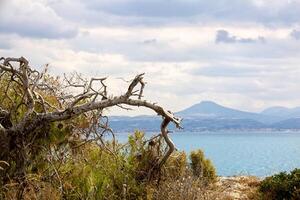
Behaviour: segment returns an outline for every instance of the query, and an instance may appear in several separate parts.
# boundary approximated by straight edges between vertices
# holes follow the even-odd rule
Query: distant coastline
[[[213,131],[222,131],[226,130],[231,131],[269,131],[273,132],[292,131],[300,131],[300,107],[292,108],[278,107],[271,107],[266,109],[259,113],[246,112],[231,108],[228,108],[211,101],[203,101],[179,112],[175,113],[175,115],[183,119],[182,124],[184,130],[176,130],[177,132],[186,131],[192,132]],[[160,123],[160,118],[156,116],[141,115],[133,117],[127,116],[110,116],[110,125],[116,132],[120,132],[138,130],[142,129],[144,131],[159,131]],[[171,126],[170,129],[174,129],[176,128]]]

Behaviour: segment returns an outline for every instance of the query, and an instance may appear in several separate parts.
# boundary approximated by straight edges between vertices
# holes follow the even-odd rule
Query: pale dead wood
[[[168,135],[167,125],[172,122],[180,129],[180,119],[174,116],[171,112],[156,104],[143,99],[143,94],[145,86],[144,78],[144,74],[138,74],[130,83],[127,90],[121,95],[117,96],[108,96],[107,87],[105,83],[106,77],[102,78],[94,77],[86,79],[80,74],[74,73],[69,76],[64,75],[63,79],[49,77],[47,70],[47,65],[44,71],[40,72],[29,66],[29,62],[23,57],[18,58],[0,58],[0,81],[8,81],[4,98],[8,100],[11,106],[6,107],[0,103],[0,138],[5,138],[9,140],[13,138],[22,138],[18,148],[24,147],[28,147],[28,144],[32,144],[36,136],[36,134],[26,145],[23,141],[29,134],[34,132],[36,129],[41,128],[52,122],[57,122],[72,119],[81,115],[85,115],[90,117],[91,126],[87,129],[83,129],[77,134],[86,134],[86,142],[92,141],[91,132],[100,141],[100,145],[104,146],[104,142],[102,141],[102,137],[105,133],[109,133],[113,135],[113,131],[109,128],[108,123],[100,123],[102,118],[102,111],[107,108],[117,106],[124,108],[124,105],[138,107],[145,107],[151,109],[163,118],[161,125],[161,134],[169,148],[165,155],[161,159],[157,166],[161,167],[175,149],[173,142]],[[15,113],[21,108],[25,110],[25,114],[20,118]],[[54,97],[55,102],[47,101],[46,95]],[[22,155],[21,161],[25,163],[26,155]],[[15,95],[13,98],[10,94],[12,87]],[[0,143],[1,150],[6,148]],[[18,87],[13,87],[11,85],[18,85]],[[39,106],[43,110],[38,110]],[[101,128],[102,132],[98,132]],[[0,160],[4,158],[0,157]]]

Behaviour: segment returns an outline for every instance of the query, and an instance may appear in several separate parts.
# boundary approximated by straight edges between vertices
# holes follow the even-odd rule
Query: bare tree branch
[[[87,128],[83,128],[77,133],[86,135],[86,143],[94,139],[89,138],[92,133],[99,142],[99,145],[104,146],[102,138],[105,133],[110,133],[114,136],[113,132],[108,125],[108,121],[101,123],[102,115],[102,111],[107,108],[115,106],[128,109],[124,106],[143,107],[153,110],[158,115],[162,116],[163,120],[161,126],[161,134],[169,148],[166,153],[159,162],[159,168],[164,164],[175,148],[173,142],[169,137],[167,127],[170,122],[174,123],[180,129],[180,119],[174,116],[171,112],[156,104],[143,99],[143,95],[145,87],[144,77],[144,73],[138,75],[132,80],[129,83],[128,89],[121,95],[117,96],[108,96],[107,86],[105,83],[106,77],[93,77],[89,79],[83,78],[81,74],[73,73],[70,76],[64,75],[63,79],[55,78],[47,74],[47,65],[44,71],[40,72],[31,68],[28,62],[24,57],[18,58],[0,58],[0,83],[4,85],[0,87],[4,89],[2,93],[5,103],[0,103],[0,138],[4,138],[16,142],[20,141],[18,148],[25,147],[32,144],[38,135],[34,132],[39,128],[45,128],[52,122],[60,122],[78,117],[83,115],[90,116],[89,121],[91,126]],[[25,144],[24,137],[34,133],[36,134],[30,136],[31,139]],[[22,154],[19,159],[24,162],[26,154]]]

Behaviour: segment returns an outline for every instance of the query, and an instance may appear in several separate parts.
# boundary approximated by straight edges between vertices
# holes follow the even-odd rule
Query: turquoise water
[[[189,152],[196,149],[202,149],[207,157],[212,160],[217,170],[218,175],[224,176],[241,175],[253,175],[263,177],[282,171],[288,171],[296,168],[300,168],[300,132],[226,132],[190,133],[186,132],[184,133],[172,133],[170,134],[177,148],[184,151]],[[127,140],[127,134],[117,134],[117,138],[121,143]],[[151,136],[151,134],[147,134],[147,136]]]

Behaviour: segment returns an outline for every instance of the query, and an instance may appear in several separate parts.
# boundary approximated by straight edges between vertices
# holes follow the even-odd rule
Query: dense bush
[[[54,77],[47,73],[47,67],[42,71],[37,71],[30,66],[25,58],[20,58],[0,58],[0,183],[0,199],[113,199],[160,199],[162,195],[156,191],[163,191],[175,182],[183,183],[188,178],[192,191],[198,191],[200,179],[206,176],[194,176],[188,163],[184,152],[170,153],[174,151],[173,145],[168,141],[167,128],[168,124],[173,122],[176,126],[180,126],[180,120],[160,106],[142,99],[145,83],[141,73],[129,82],[128,89],[116,96],[112,96],[105,82],[105,78],[95,78],[87,79],[77,72],[61,77]],[[114,136],[108,122],[108,118],[102,115],[104,110],[108,108],[121,105],[126,105],[149,108],[162,117],[161,130],[162,134],[147,140],[143,133],[137,132],[129,138],[128,144],[119,144],[114,141],[106,142],[104,137],[108,134]]]
[[[45,151],[44,157],[37,158],[27,170],[26,184],[23,196],[26,199],[116,199],[184,199],[184,197],[190,197],[193,199],[201,199],[205,187],[207,187],[207,180],[215,177],[215,173],[212,166],[204,157],[203,152],[197,151],[191,154],[191,163],[188,162],[185,152],[177,152],[173,153],[161,170],[156,173],[152,173],[152,178],[149,172],[154,171],[153,166],[164,153],[165,146],[159,137],[151,140],[147,140],[142,132],[135,132],[129,139],[128,144],[114,144],[108,141],[106,145],[111,151],[90,142],[75,149],[70,147],[70,145],[65,146],[53,145],[52,151],[49,152]],[[0,186],[0,199],[16,199],[18,194],[19,182],[11,181],[10,183]],[[201,176],[194,172],[200,169],[200,167],[203,172]],[[60,154],[62,147],[64,154]],[[71,148],[67,152],[66,148]]]
[[[216,172],[214,167],[210,160],[205,158],[203,151],[199,150],[195,150],[197,151],[192,151],[190,155],[191,163],[191,168],[194,175],[195,176],[203,179],[209,183],[210,182],[214,182],[216,179]]]
[[[300,169],[295,169],[289,173],[285,172],[282,172],[278,174],[265,178],[262,182],[260,186],[259,190],[261,193],[262,199],[269,200],[290,200],[288,199],[295,200],[300,199]]]

